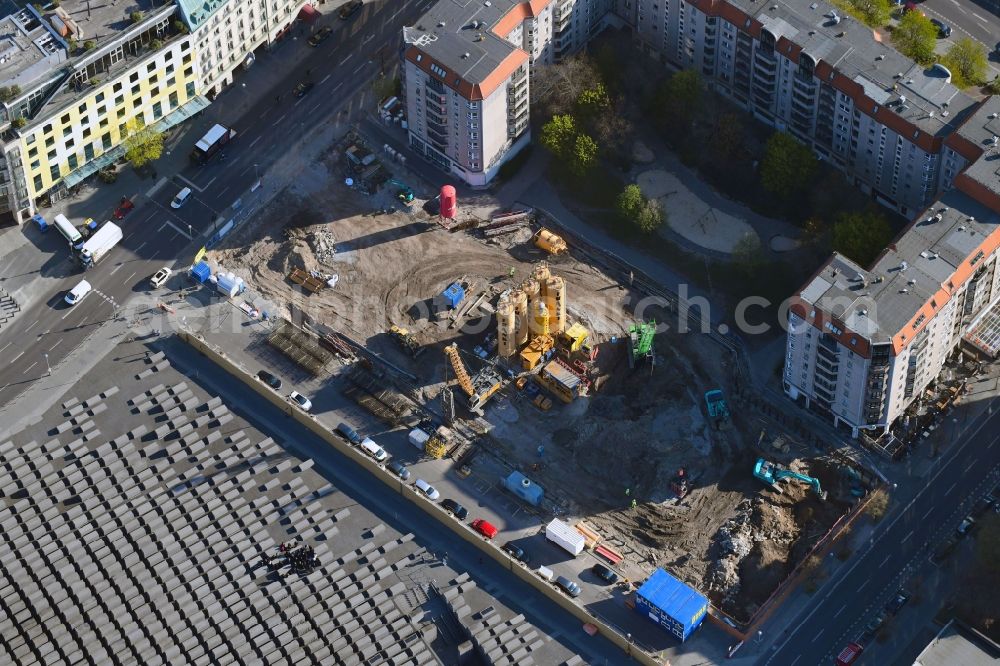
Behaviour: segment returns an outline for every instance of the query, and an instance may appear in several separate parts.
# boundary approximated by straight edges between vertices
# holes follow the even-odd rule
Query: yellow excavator
[[[455,342],[443,349],[457,378],[458,384],[467,397],[470,411],[480,414],[483,406],[502,386],[503,379],[494,366],[490,365],[486,367],[474,376],[470,376],[460,356],[458,347]]]

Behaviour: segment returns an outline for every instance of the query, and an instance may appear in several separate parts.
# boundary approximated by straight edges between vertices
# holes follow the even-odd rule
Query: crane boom
[[[467,396],[472,397],[474,393],[473,383],[459,355],[458,348],[456,342],[443,348],[446,354],[456,375],[458,382],[460,386]]]

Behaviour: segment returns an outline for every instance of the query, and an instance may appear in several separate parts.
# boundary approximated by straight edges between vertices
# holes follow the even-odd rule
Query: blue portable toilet
[[[32,215],[32,220],[36,222],[41,232],[45,232],[48,230],[49,226],[47,222],[43,216],[39,214]]]

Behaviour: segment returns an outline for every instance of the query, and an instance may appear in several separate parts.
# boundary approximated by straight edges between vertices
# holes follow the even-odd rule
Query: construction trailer
[[[540,506],[544,497],[544,493],[543,489],[520,472],[514,471],[502,480],[502,486],[508,491],[527,503],[533,506]]]

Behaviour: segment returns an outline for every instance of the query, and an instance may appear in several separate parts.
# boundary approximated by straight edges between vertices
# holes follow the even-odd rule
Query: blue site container
[[[540,506],[544,496],[544,492],[542,488],[533,482],[520,472],[515,471],[502,481],[503,485],[507,490],[526,502],[534,506]]]
[[[461,302],[465,296],[464,290],[460,284],[456,282],[448,286],[441,294],[441,298],[447,309],[455,309]]]
[[[211,270],[209,266],[206,262],[202,261],[192,267],[191,272],[192,277],[199,283],[203,283],[207,281],[211,275]]]
[[[636,592],[635,609],[683,641],[701,624],[707,612],[708,599],[691,587],[675,578],[662,569],[657,569]]]

